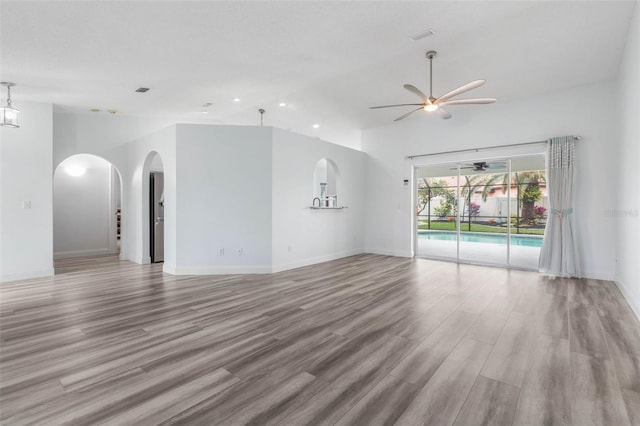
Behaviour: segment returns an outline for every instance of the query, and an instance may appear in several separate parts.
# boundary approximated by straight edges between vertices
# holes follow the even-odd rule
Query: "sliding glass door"
[[[486,159],[474,161],[416,167],[416,243],[415,252],[417,256],[474,263],[532,269],[536,269],[545,226],[548,207],[544,169],[544,154],[510,158]]]
[[[445,164],[436,166],[422,167],[416,170],[417,201],[416,206],[416,227],[417,231],[416,240],[416,255],[421,257],[440,258],[452,260],[458,259],[458,246],[457,242],[458,226],[457,218],[458,204],[458,164]]]

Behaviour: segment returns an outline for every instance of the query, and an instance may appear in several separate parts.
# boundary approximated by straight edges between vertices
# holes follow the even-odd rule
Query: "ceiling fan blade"
[[[488,168],[494,168],[492,169],[500,168],[504,168],[506,167],[506,163],[502,162],[495,162],[493,163],[487,163],[486,166]]]
[[[415,103],[412,103],[408,104],[404,104],[386,105],[369,107],[369,109],[376,109],[393,107],[406,106],[422,106],[425,104]]]
[[[428,98],[424,93],[414,86],[410,84],[405,84],[404,87],[407,90],[419,96],[425,103],[429,102]]]
[[[480,80],[476,80],[459,87],[443,95],[436,100],[433,104],[439,104],[457,95],[476,88],[482,86],[487,81],[482,79]]]
[[[448,111],[441,107],[439,107],[438,110],[437,110],[441,118],[446,119],[450,119],[452,116]]]
[[[423,107],[422,107],[415,109],[393,120],[395,121],[399,121],[407,117],[413,113],[419,110],[423,109]]]
[[[438,104],[440,106],[454,105],[471,104],[488,104],[496,102],[496,98],[477,98],[473,99],[464,99],[445,101]]]

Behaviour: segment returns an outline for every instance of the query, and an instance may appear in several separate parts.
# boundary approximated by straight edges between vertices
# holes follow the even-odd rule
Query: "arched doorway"
[[[327,207],[334,208],[338,207],[339,173],[338,167],[333,160],[326,158],[322,158],[317,162],[314,170],[313,195],[315,200],[319,200],[319,207]]]
[[[143,171],[143,205],[148,206],[143,210],[143,226],[148,230],[142,234],[148,236],[143,243],[149,259],[151,263],[157,263],[164,262],[165,230],[164,217],[164,168],[162,160],[160,156],[156,151],[150,152],[144,162]]]
[[[53,245],[54,259],[119,254],[121,245],[122,201],[122,180],[120,172],[112,163],[98,156],[87,154],[77,154],[67,158],[60,163],[54,172],[53,205]]]

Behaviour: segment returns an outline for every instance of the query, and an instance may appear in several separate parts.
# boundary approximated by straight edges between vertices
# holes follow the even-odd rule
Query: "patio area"
[[[505,266],[507,262],[507,248],[506,244],[461,241],[460,246],[460,260],[468,262]],[[437,240],[433,240],[418,238],[416,256],[421,257],[456,260],[456,241]],[[538,269],[538,261],[541,248],[515,245],[511,245],[510,262],[510,266],[534,271]]]

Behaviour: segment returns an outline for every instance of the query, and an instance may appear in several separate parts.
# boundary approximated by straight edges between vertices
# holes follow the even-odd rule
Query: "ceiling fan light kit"
[[[448,119],[453,116],[443,107],[453,105],[489,104],[495,102],[496,98],[484,98],[464,99],[450,100],[455,96],[476,88],[482,86],[486,81],[481,79],[473,81],[457,88],[437,98],[433,96],[433,60],[437,55],[437,51],[431,50],[425,53],[430,64],[429,97],[416,87],[410,84],[405,84],[404,88],[421,98],[422,103],[386,105],[370,107],[370,109],[376,109],[405,106],[418,106],[418,108],[412,110],[395,119],[394,121],[399,121],[407,117],[417,111],[422,109],[428,112],[433,112],[438,111],[441,118]]]

